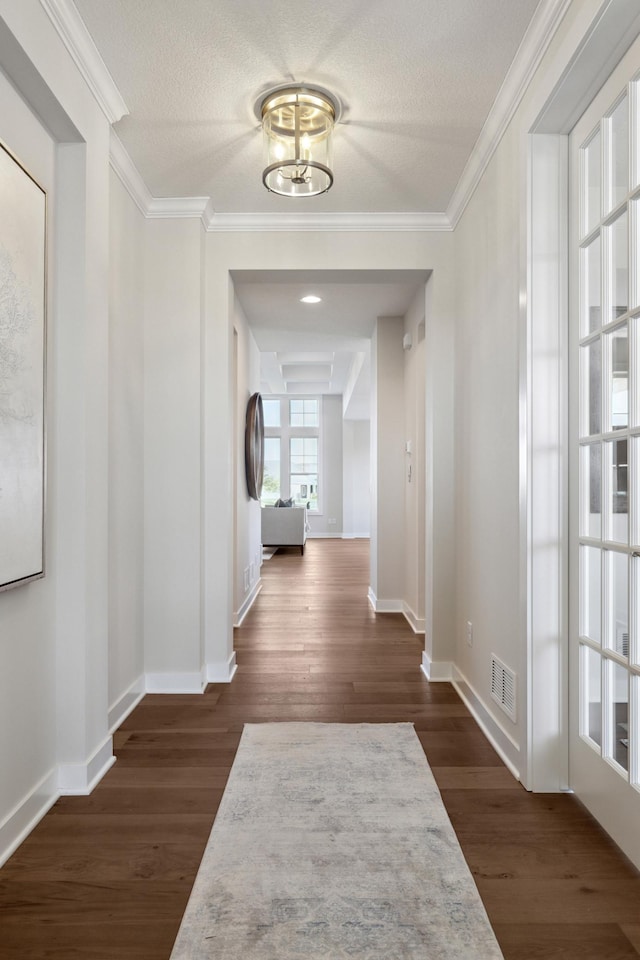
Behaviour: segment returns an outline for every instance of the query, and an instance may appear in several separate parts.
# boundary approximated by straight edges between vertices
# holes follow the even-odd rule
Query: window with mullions
[[[313,510],[318,510],[318,437],[290,437],[290,496],[294,498],[295,502],[304,505]]]
[[[579,354],[577,396],[577,485],[572,479],[572,497],[577,495],[580,522],[578,527],[579,577],[572,615],[578,614],[578,647],[580,658],[580,736],[607,765],[589,768],[590,788],[611,769],[640,791],[640,730],[638,726],[640,678],[640,644],[638,636],[638,518],[640,510],[637,449],[639,429],[638,404],[638,287],[637,268],[640,263],[640,221],[638,215],[638,178],[630,166],[630,136],[634,144],[634,158],[640,155],[640,116],[635,113],[640,81],[635,77],[582,141],[576,133],[578,183],[579,231],[576,260],[579,307],[573,349]]]
[[[265,428],[280,427],[281,423],[281,403],[279,399],[275,398],[263,398],[263,415]]]
[[[281,442],[279,437],[265,437],[264,444],[264,467],[263,484],[261,496],[261,501],[262,505],[273,505],[281,497],[280,462],[281,461],[280,450]]]
[[[290,400],[289,415],[289,423],[291,427],[318,428],[319,424],[319,400],[315,398],[313,399],[304,399]]]
[[[263,506],[274,505],[278,499],[287,500],[291,498],[296,506],[306,506],[310,511],[319,512],[320,508],[319,494],[320,460],[320,411],[321,403],[319,397],[311,398],[263,397],[265,432],[264,463],[264,481],[260,500]]]

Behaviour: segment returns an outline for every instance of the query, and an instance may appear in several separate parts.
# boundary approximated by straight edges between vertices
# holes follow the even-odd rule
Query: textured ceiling
[[[115,128],[153,197],[210,197],[214,213],[444,213],[497,93],[538,4],[538,0],[321,0],[82,0],[74,1],[130,111]],[[340,393],[357,378],[346,415],[357,418],[369,416],[369,341],[377,316],[402,316],[426,274],[339,273],[241,274],[234,277],[236,290],[262,353],[263,392]],[[335,184],[328,194],[311,199],[286,199],[267,192],[262,185],[262,137],[254,107],[266,89],[291,81],[321,85],[338,97],[343,111],[336,129],[334,159]],[[300,303],[299,298],[310,291],[322,295],[323,302],[312,307]]]
[[[444,211],[539,0],[322,0],[116,0],[74,0],[130,111],[115,128],[154,197],[209,196],[215,212],[298,212],[440,212]],[[344,109],[335,137],[335,184],[329,193],[318,198],[289,200],[268,193],[261,184],[262,140],[253,106],[265,89],[289,81],[321,84],[339,97]]]

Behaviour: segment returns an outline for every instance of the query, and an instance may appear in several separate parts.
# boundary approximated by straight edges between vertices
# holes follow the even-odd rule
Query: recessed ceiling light
[[[300,298],[300,302],[307,303],[316,303],[321,302],[321,298],[315,295],[308,295]]]

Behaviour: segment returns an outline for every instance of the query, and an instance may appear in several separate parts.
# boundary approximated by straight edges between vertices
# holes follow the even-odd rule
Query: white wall
[[[376,568],[371,567],[371,582],[372,600],[379,610],[401,610],[405,590],[404,575],[405,460],[404,445],[405,426],[404,417],[404,388],[403,319],[398,317],[382,317],[377,320],[373,335],[374,349],[372,355],[372,379],[376,381],[375,402],[375,415],[372,419],[377,435],[377,455],[371,466],[376,475],[376,495],[372,502],[372,509],[376,515],[376,540],[371,539],[371,550],[377,552]]]
[[[0,765],[0,821],[21,802],[44,776],[54,771],[56,763],[55,725],[56,721],[55,672],[55,565],[52,539],[55,531],[50,510],[46,532],[46,579],[0,594]],[[16,155],[49,194],[49,239],[55,235],[51,218],[55,189],[55,142],[4,77],[0,74],[0,138]],[[52,416],[55,394],[50,382],[47,400],[48,411]],[[52,262],[49,257],[48,283],[50,288],[53,279]],[[0,828],[0,858],[2,853],[4,833]],[[53,454],[50,448],[49,463]]]
[[[522,714],[514,725],[489,698],[490,658],[492,651],[517,673],[522,684],[524,665],[520,616],[519,462],[518,289],[519,253],[519,206],[517,141],[508,135],[500,146],[455,231],[457,269],[466,281],[458,285],[458,320],[456,334],[456,472],[457,535],[456,662],[495,718],[520,742],[522,735]],[[465,621],[473,623],[473,648],[466,645]]]
[[[370,420],[343,420],[343,534],[344,538],[370,537],[370,514],[371,508],[370,485]]]
[[[46,580],[0,594],[0,639],[3,657],[0,749],[3,774],[0,795],[0,859],[4,858],[60,792],[86,792],[112,763],[112,745],[108,730],[108,358],[109,124],[37,0],[0,0],[0,65],[41,116],[41,125],[2,80],[1,138],[18,153],[49,190],[49,245],[47,426],[48,430]]]
[[[201,594],[202,585],[201,430],[201,253],[202,227],[198,220],[158,220],[146,222],[144,419],[145,425],[144,464],[144,504],[145,602],[144,613],[145,663],[151,689],[195,691],[202,688],[203,668]],[[229,495],[217,508],[231,517]]]
[[[370,471],[370,523],[369,578],[369,599],[375,603],[378,575],[378,556],[379,552],[378,541],[378,473],[377,466],[379,453],[378,448],[378,389],[376,372],[378,361],[378,350],[377,337],[371,339],[370,354],[371,377],[370,382],[370,414],[369,429]]]
[[[143,688],[144,658],[144,433],[143,412],[144,390],[144,254],[145,222],[143,216],[116,175],[112,170],[110,185],[109,401],[109,692],[110,726],[117,722]]]
[[[260,581],[260,568],[262,559],[260,509],[260,503],[250,498],[247,489],[245,466],[245,434],[246,412],[249,399],[260,387],[260,360],[259,351],[240,303],[234,295],[233,308],[233,318],[234,330],[237,336],[235,361],[236,401],[234,449],[236,530],[234,541],[234,623],[239,622],[256,594]],[[249,583],[245,589],[245,572]]]
[[[441,271],[434,271],[426,285],[424,358],[426,367],[425,382],[425,429],[426,457],[424,465],[425,511],[425,657],[422,665],[432,679],[449,679],[451,655],[454,646],[455,570],[455,539],[453,535],[455,522],[454,455],[454,323],[442,322],[440,303],[443,295],[449,292],[448,276]],[[451,259],[452,276],[457,276]]]
[[[424,333],[425,329],[425,290],[423,286],[416,293],[404,319],[404,335],[409,337],[411,346],[404,351],[404,440],[411,445],[411,453],[404,453],[404,484],[405,500],[404,523],[404,589],[403,596],[406,614],[415,630],[424,630],[425,606],[425,467],[426,366]]]
[[[341,536],[343,527],[343,440],[342,395],[323,395],[322,401],[321,454],[321,511],[319,515],[308,514],[310,537],[318,536],[323,537]]]

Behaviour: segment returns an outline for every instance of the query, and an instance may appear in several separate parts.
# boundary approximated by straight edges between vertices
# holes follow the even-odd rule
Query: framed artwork
[[[44,576],[45,446],[45,349],[46,325],[46,193],[10,151],[0,142],[0,590],[5,590]]]

